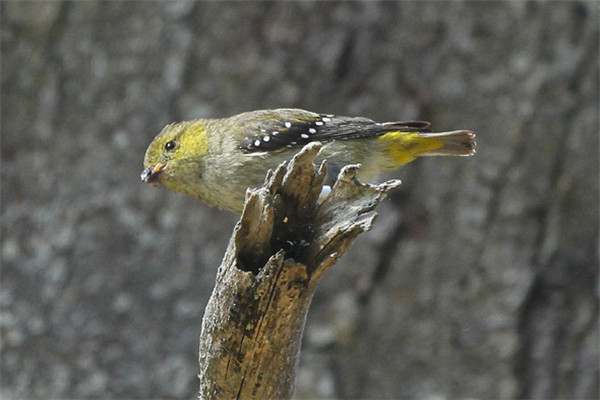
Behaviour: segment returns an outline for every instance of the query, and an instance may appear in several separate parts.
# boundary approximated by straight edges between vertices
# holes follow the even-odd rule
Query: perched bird
[[[420,156],[431,155],[473,155],[475,146],[474,133],[466,130],[437,133],[431,133],[428,122],[415,121],[378,123],[368,118],[321,114],[298,109],[273,109],[248,112],[222,119],[199,119],[167,125],[154,139],[147,149],[144,160],[144,169],[141,175],[142,181],[154,185],[158,182],[170,189],[181,192],[199,199],[212,206],[235,212],[242,212],[246,189],[261,186],[268,169],[275,169],[282,161],[291,159],[306,143],[319,140],[324,145],[316,161],[327,159],[328,173],[326,181],[333,182],[343,166],[350,164],[362,164],[358,178],[366,183],[380,173],[396,169]]]

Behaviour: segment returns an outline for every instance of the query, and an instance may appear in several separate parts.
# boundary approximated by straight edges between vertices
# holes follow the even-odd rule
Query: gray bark
[[[0,383],[1,398],[194,398],[198,391],[196,348],[202,315],[237,217],[207,208],[192,198],[139,183],[143,154],[152,137],[166,124],[176,120],[230,115],[252,109],[295,106],[319,112],[367,116],[378,120],[429,119],[436,130],[471,129],[477,134],[477,154],[469,159],[433,157],[417,160],[393,175],[404,183],[379,206],[377,224],[322,278],[308,314],[297,379],[297,398],[598,398],[598,87],[598,2],[95,2],[86,2],[0,2],[1,41],[1,187],[0,196],[2,349]]]

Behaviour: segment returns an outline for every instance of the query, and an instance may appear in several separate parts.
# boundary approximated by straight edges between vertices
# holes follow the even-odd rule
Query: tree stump
[[[200,339],[200,398],[255,398],[259,399],[290,398],[294,395],[295,374],[307,311],[319,279],[350,247],[359,234],[370,229],[376,216],[374,209],[388,192],[400,185],[400,181],[392,180],[377,186],[360,184],[356,178],[357,165],[344,167],[330,193],[320,205],[319,200],[326,171],[325,163],[317,169],[313,162],[321,147],[321,143],[310,143],[288,163],[281,164],[274,172],[270,171],[262,188],[249,190],[242,216],[235,228],[223,261],[218,270],[215,287],[205,310]]]

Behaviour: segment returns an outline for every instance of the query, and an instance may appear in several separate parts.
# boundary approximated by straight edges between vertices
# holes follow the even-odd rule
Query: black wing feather
[[[335,140],[344,140],[378,136],[390,132],[430,132],[429,123],[424,121],[406,121],[378,123],[370,119],[358,117],[348,117],[320,114],[313,114],[302,120],[289,120],[273,119],[260,121],[252,125],[247,134],[246,140],[239,144],[239,148],[249,153],[256,152],[271,151],[298,146],[303,146],[308,143],[314,141],[329,142]]]

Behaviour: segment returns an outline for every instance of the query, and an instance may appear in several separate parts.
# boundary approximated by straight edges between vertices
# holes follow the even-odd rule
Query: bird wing
[[[377,136],[390,132],[430,132],[428,122],[420,121],[405,121],[378,123],[368,118],[356,117],[347,117],[328,114],[317,114],[302,110],[284,109],[280,110],[267,110],[256,116],[253,121],[246,121],[245,135],[238,148],[248,153],[270,151],[301,146],[313,141],[329,142],[335,140],[343,140]]]

